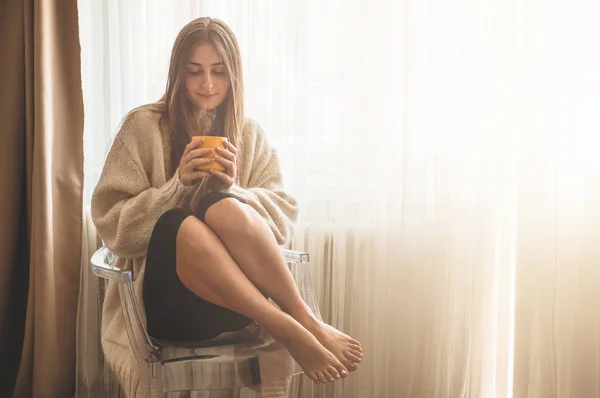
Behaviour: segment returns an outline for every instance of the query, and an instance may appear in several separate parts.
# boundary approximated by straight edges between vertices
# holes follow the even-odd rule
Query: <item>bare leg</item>
[[[233,260],[217,236],[203,223],[195,217],[189,217],[181,224],[177,237],[177,274],[184,285],[193,292],[204,299],[242,314],[261,324],[279,341],[284,344],[290,353],[302,367],[307,376],[316,381],[337,380],[345,370],[343,365],[308,331],[292,317],[271,304],[252,283]]]
[[[235,261],[252,282],[276,302],[282,309],[293,317],[308,330],[351,371],[356,369],[362,358],[362,348],[359,342],[349,336],[326,324],[317,320],[302,298],[270,228],[255,210],[235,199],[228,198],[220,201],[209,208],[205,217],[206,225],[212,229],[223,243]]]

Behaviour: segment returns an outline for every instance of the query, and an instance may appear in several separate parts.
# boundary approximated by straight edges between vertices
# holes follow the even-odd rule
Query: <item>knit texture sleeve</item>
[[[151,178],[142,165],[142,158],[152,156],[151,146],[130,145],[136,141],[130,137],[135,133],[127,130],[145,127],[127,120],[116,138],[108,154],[103,171],[92,197],[92,218],[106,246],[119,256],[126,259],[133,259],[145,256],[153,228],[157,220],[163,213],[177,205],[186,188],[180,181],[177,170],[172,178],[158,188],[150,185]]]
[[[263,217],[273,232],[279,244],[283,244],[291,237],[298,213],[297,202],[295,198],[284,190],[277,152],[274,148],[270,146],[261,128],[254,123],[250,128],[251,133],[248,141],[244,146],[244,159],[238,167],[238,181],[229,189],[232,193],[242,198]]]

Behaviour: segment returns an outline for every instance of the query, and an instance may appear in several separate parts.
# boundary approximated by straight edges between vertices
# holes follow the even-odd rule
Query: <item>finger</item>
[[[194,149],[188,152],[188,153],[185,157],[185,161],[188,162],[192,159],[197,158],[203,157],[211,153],[212,152],[212,148],[197,148],[199,149]]]
[[[235,154],[225,149],[221,148],[216,148],[216,152],[220,155],[227,159],[231,161],[234,161],[236,156]]]
[[[227,174],[231,177],[233,177],[234,169],[235,171],[233,162],[218,156],[215,156],[214,159],[216,162],[224,166],[228,173]]]
[[[214,176],[217,177],[227,184],[227,186],[231,186],[233,182],[232,178],[228,175],[220,171],[213,169],[209,169],[209,173]]]
[[[194,185],[201,181],[200,180],[210,176],[208,172],[200,171],[192,171],[181,175],[180,178],[183,184],[187,186]]]
[[[191,160],[190,160],[188,164],[191,169],[194,170],[203,165],[212,163],[214,159],[208,158],[195,158]]]
[[[226,148],[235,155],[237,155],[238,151],[238,149],[232,144],[228,141],[225,141],[224,143]]]
[[[202,139],[198,139],[190,141],[186,146],[183,153],[182,158],[186,157],[189,152],[194,149],[200,146],[204,141],[203,137]]]
[[[210,176],[211,175],[207,172],[203,171],[195,171],[189,174],[193,175],[192,176],[192,180],[197,179],[205,178]]]

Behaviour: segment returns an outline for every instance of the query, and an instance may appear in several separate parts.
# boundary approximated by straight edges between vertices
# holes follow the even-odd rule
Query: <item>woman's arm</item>
[[[124,258],[136,258],[145,256],[152,231],[157,220],[163,213],[179,204],[180,199],[187,189],[180,181],[176,170],[173,177],[162,186],[158,188],[151,186],[149,178],[141,164],[140,155],[129,149],[118,134],[108,154],[101,177],[95,189],[92,199],[92,217],[101,237],[106,245],[117,255]],[[147,156],[156,156],[151,153]]]

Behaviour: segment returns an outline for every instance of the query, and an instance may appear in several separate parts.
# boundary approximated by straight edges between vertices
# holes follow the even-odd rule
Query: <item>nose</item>
[[[213,83],[213,79],[211,74],[210,73],[206,73],[205,76],[205,78],[202,83],[202,88],[207,90],[210,92],[213,88],[214,87]]]

